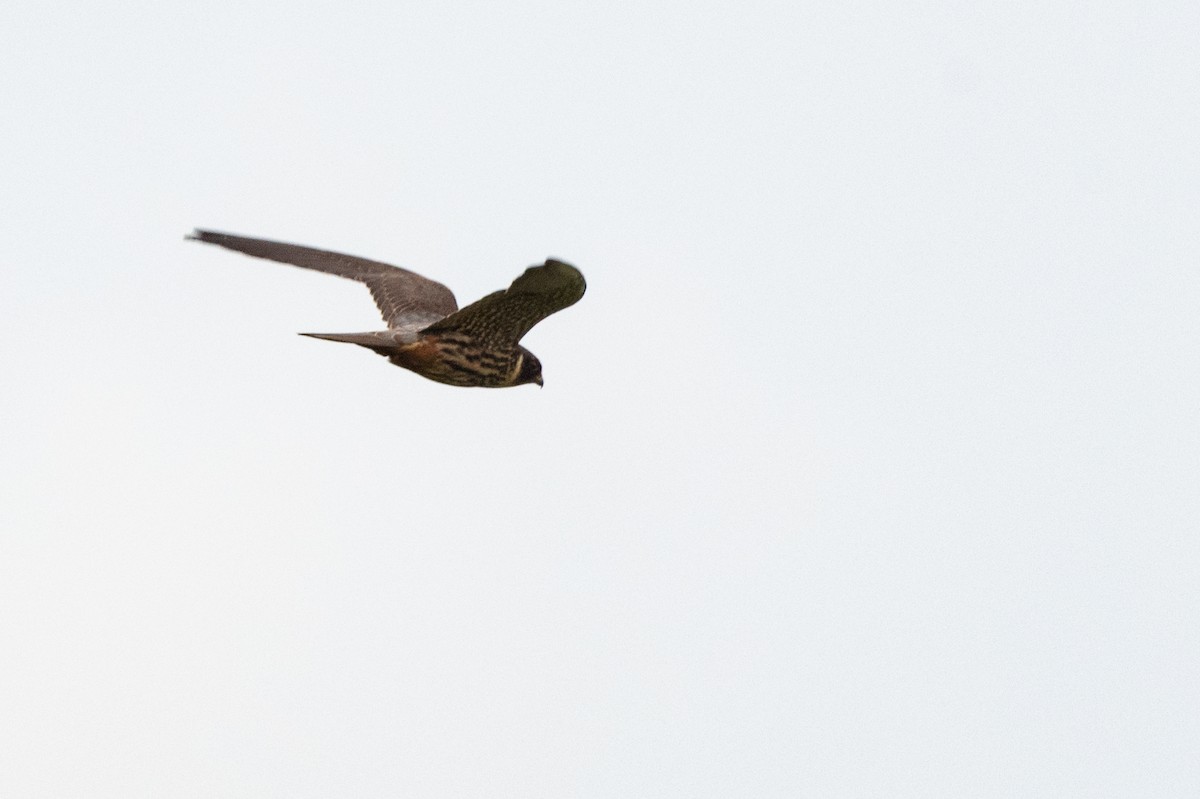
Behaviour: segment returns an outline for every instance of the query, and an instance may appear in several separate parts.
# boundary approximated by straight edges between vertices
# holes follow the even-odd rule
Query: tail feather
[[[395,331],[382,331],[377,332],[346,334],[301,333],[300,335],[324,340],[354,344],[365,347],[384,355],[388,355],[397,350],[404,343],[396,340]]]

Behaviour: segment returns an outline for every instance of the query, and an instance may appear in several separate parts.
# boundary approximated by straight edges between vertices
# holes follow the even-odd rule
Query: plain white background
[[[413,3],[8,2],[0,17],[0,795],[16,797],[995,797],[1193,796],[1200,792],[1200,347],[1200,11],[1194,3]],[[379,319],[361,285],[182,241],[193,225],[294,241],[400,263],[446,282],[467,303],[551,255],[577,263],[590,281],[584,301],[538,326],[524,341],[545,363],[545,389],[459,390],[426,382],[363,350],[293,335],[376,329]]]

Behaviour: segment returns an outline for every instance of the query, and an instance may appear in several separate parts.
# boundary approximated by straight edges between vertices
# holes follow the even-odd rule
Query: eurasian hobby
[[[197,229],[189,238],[260,257],[359,281],[368,287],[388,326],[385,331],[345,334],[301,334],[315,338],[357,344],[384,356],[392,363],[434,381],[455,386],[507,387],[529,383],[543,384],[541,365],[535,355],[517,343],[533,326],[546,317],[577,302],[585,293],[585,280],[577,268],[552,258],[542,265],[530,267],[505,290],[494,292],[459,311],[454,294],[444,285],[402,268],[353,256],[269,240],[250,238]]]

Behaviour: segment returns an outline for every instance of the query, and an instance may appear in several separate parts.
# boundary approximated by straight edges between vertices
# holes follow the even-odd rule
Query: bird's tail
[[[390,355],[403,344],[395,339],[393,331],[346,334],[334,334],[300,333],[304,336],[337,342],[350,343],[365,347],[383,355]]]

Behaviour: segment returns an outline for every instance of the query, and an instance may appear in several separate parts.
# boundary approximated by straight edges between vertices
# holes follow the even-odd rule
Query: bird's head
[[[543,384],[542,369],[540,362],[535,355],[522,347],[520,350],[520,364],[519,371],[512,385],[519,385],[529,383],[536,383],[540,388]]]

